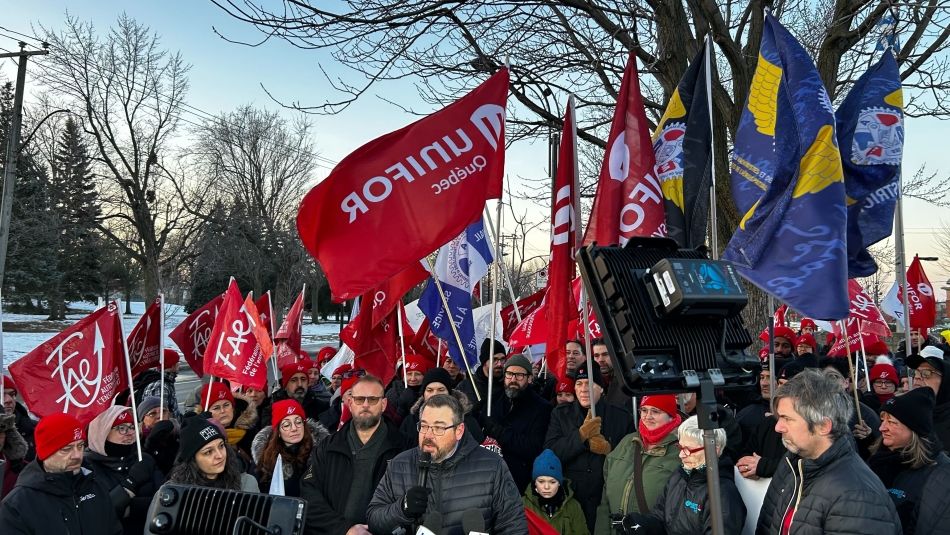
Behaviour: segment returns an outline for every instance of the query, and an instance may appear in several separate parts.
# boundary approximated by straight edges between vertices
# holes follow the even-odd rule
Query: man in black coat
[[[785,531],[796,534],[829,532],[874,535],[899,535],[902,531],[896,509],[883,484],[857,454],[848,421],[854,411],[853,405],[837,380],[810,368],[798,374],[775,392],[777,422],[776,427],[789,451],[772,478],[759,515],[756,531],[757,535],[773,534]]]
[[[507,360],[504,369],[504,395],[496,397],[492,406],[492,415],[488,418],[487,411],[483,409],[478,417],[482,418],[485,434],[496,439],[501,447],[502,455],[520,492],[524,491],[532,480],[532,472],[534,460],[543,450],[543,443],[548,426],[552,407],[539,396],[530,386],[532,379],[532,366],[524,355],[516,355]]]
[[[575,381],[576,400],[572,403],[559,405],[553,409],[543,448],[551,449],[562,462],[564,475],[574,486],[574,496],[582,506],[590,532],[594,530],[597,508],[601,501],[603,488],[603,467],[607,454],[627,435],[635,430],[631,413],[623,408],[611,405],[602,399],[604,383],[597,362],[592,362],[591,374],[588,374],[586,363],[580,365],[576,370]],[[594,406],[597,416],[589,419],[592,395],[597,400]]]
[[[506,350],[503,344],[497,340],[493,341],[485,339],[481,346],[480,353],[480,367],[474,370],[472,378],[467,377],[455,388],[467,396],[473,407],[473,411],[478,411],[481,407],[485,406],[488,396],[489,372],[493,380],[492,389],[492,397],[496,398],[502,395],[503,386],[502,377],[503,368],[506,358]],[[476,397],[473,381],[478,390],[478,397]],[[491,370],[488,369],[491,364]]]
[[[34,434],[37,458],[20,473],[16,486],[0,505],[0,525],[5,535],[18,534],[40,535],[53,534],[89,534],[117,535],[123,532],[108,489],[95,478],[95,474],[82,467],[85,436],[80,422],[69,415],[56,413],[42,419],[37,426]]]
[[[318,420],[321,414],[330,409],[330,404],[322,399],[309,389],[309,373],[310,365],[307,361],[286,365],[281,368],[281,389],[277,390],[271,397],[271,405],[281,400],[293,398],[299,402],[303,408],[308,419]],[[258,423],[260,427],[271,426],[271,407],[269,406],[263,410],[263,420]]]
[[[363,376],[352,386],[346,402],[353,416],[340,430],[314,447],[311,463],[301,480],[301,497],[308,502],[306,529],[308,534],[353,535],[368,533],[365,515],[366,507],[390,460],[404,449],[404,440],[397,427],[382,416],[387,404],[382,383],[375,377]]]

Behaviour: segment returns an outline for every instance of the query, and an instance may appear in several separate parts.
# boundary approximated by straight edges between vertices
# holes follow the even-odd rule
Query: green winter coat
[[[650,450],[642,452],[642,478],[647,509],[641,511],[638,505],[636,486],[634,482],[634,450],[635,444],[642,451],[642,442],[637,431],[623,438],[620,444],[607,456],[604,466],[604,479],[605,483],[601,503],[597,511],[595,535],[611,535],[610,515],[634,512],[649,514],[671,475],[680,465],[677,434],[675,429]]]
[[[583,511],[578,501],[573,498],[573,492],[570,480],[565,479],[561,486],[565,491],[565,499],[560,508],[550,519],[540,506],[538,497],[532,492],[533,482],[528,485],[523,497],[525,508],[529,509],[545,520],[562,535],[590,535]]]

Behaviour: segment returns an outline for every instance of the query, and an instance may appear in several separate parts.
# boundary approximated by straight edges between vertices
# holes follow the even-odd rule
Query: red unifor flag
[[[295,363],[301,357],[301,348],[303,313],[304,297],[304,291],[302,290],[290,308],[280,327],[274,337],[278,368],[282,368],[287,365]]]
[[[215,377],[227,379],[232,382],[262,390],[266,387],[266,367],[260,346],[254,334],[255,320],[249,312],[241,295],[236,282],[232,279],[227,290],[212,332],[204,357],[204,372]]]
[[[266,329],[269,337],[274,338],[273,317],[271,298],[271,292],[267,291],[255,302],[255,306],[259,314],[261,322]]]
[[[910,313],[909,324],[911,329],[927,329],[933,327],[936,322],[936,303],[932,285],[924,271],[919,257],[915,255],[914,259],[909,267],[906,275],[907,283],[908,308]],[[903,295],[900,296],[903,303]]]
[[[168,336],[178,345],[190,367],[199,377],[203,377],[204,373],[203,357],[211,335],[219,309],[224,300],[224,294],[220,294],[187,317]]]
[[[577,318],[577,305],[572,292],[572,282],[575,277],[574,255],[577,244],[576,224],[578,200],[577,176],[578,172],[575,115],[573,97],[569,97],[561,135],[557,169],[552,197],[550,257],[545,302],[547,330],[545,356],[548,367],[562,381],[566,376],[565,346],[569,336],[568,331],[569,323]]]
[[[367,143],[342,160],[325,180],[312,189],[302,201],[297,220],[297,226],[302,242],[323,268],[334,298],[340,300],[354,298],[370,291],[457,236],[470,224],[480,217],[487,199],[500,198],[502,193],[505,145],[505,109],[509,76],[507,69],[503,68],[467,95],[438,112]],[[355,254],[358,247],[369,248],[373,255]]]
[[[146,370],[159,367],[159,363],[162,341],[162,309],[163,299],[159,295],[147,309],[136,325],[130,332],[127,338],[127,346],[129,350],[129,360],[131,365],[133,377]]]
[[[111,302],[60,333],[22,357],[10,366],[10,373],[29,410],[41,418],[56,413],[70,414],[85,424],[109,407],[117,393],[128,387],[128,379],[121,322],[116,303]]]
[[[500,315],[503,325],[503,339],[507,341],[511,338],[513,332],[519,323],[518,316],[515,310],[515,305],[513,304],[501,309]],[[541,290],[529,296],[521,299],[516,302],[522,320],[541,305],[544,298],[545,290]]]
[[[584,246],[596,241],[600,245],[625,244],[629,238],[637,236],[666,236],[664,199],[659,181],[655,174],[655,161],[650,129],[644,109],[637,72],[635,56],[630,53],[620,88],[610,131],[607,141],[607,149],[601,169],[591,214],[583,241]]]

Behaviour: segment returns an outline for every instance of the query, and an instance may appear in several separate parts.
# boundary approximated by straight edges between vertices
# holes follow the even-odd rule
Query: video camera
[[[726,262],[710,260],[701,250],[679,248],[674,240],[663,238],[633,238],[622,247],[589,245],[580,249],[577,258],[583,280],[616,370],[620,370],[624,389],[630,395],[700,391],[700,381],[709,380],[714,388],[725,389],[754,387],[761,365],[758,358],[744,351],[753,341],[740,316],[748,298],[732,265]]]

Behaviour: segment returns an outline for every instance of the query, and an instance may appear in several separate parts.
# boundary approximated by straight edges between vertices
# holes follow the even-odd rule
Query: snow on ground
[[[51,327],[49,332],[4,332],[2,336],[2,351],[4,368],[60,332]],[[334,345],[338,343],[340,326],[336,322],[315,324],[309,323],[309,318],[305,318],[302,336],[302,343],[307,350],[324,345]],[[165,347],[178,348],[167,335],[184,320],[187,315],[180,305],[166,304],[165,309]],[[145,303],[133,301],[131,305],[132,314],[123,316],[122,324],[126,336],[132,330],[145,310]],[[67,305],[70,310],[79,310],[84,312],[67,314],[66,325],[75,323],[97,308],[94,303],[77,303]],[[2,319],[4,323],[41,322],[46,320],[47,315],[10,314],[4,312]],[[119,308],[125,310],[124,303]]]

